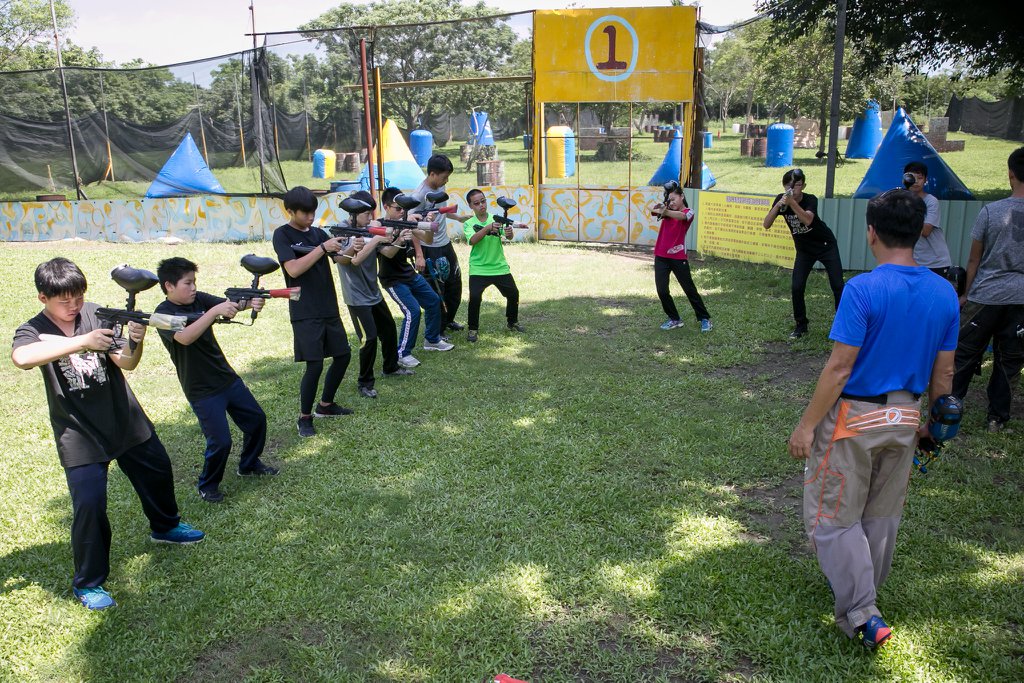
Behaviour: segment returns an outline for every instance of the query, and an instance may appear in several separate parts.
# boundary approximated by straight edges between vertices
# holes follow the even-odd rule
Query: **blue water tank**
[[[313,154],[313,178],[326,178],[326,154],[324,150],[318,149]]]
[[[713,144],[713,133],[709,131],[704,133],[704,140],[703,145],[705,149],[712,148]]]
[[[489,119],[489,115],[485,112],[477,111],[473,113],[473,117],[470,122],[470,131],[472,138],[469,142],[474,142],[478,145],[487,146],[491,146],[495,145],[492,131]]]
[[[863,116],[855,119],[847,147],[846,157],[853,159],[873,159],[883,138],[883,133],[881,125],[880,106],[877,101],[870,100]]]
[[[432,154],[433,140],[432,134],[426,130],[418,129],[412,131],[410,135],[410,148],[417,164],[421,167],[425,167],[429,159]]]
[[[795,130],[793,126],[783,123],[775,123],[767,127],[766,158],[765,167],[784,167],[791,166],[793,162],[793,154]]]

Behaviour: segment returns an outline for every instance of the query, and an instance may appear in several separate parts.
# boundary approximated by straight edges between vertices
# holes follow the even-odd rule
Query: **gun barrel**
[[[420,222],[391,219],[382,219],[378,221],[385,227],[404,229],[415,229],[428,230],[434,232],[439,225],[435,222],[430,222],[418,221]]]

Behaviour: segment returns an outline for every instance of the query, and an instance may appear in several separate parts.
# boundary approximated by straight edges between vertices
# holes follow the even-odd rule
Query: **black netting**
[[[527,82],[479,82],[489,77],[530,76],[529,14],[503,17],[483,17],[460,23],[430,23],[431,17],[416,17],[424,23],[413,26],[372,26],[271,34],[260,49],[170,66],[111,69],[64,68],[68,106],[65,110],[59,70],[0,73],[0,199],[24,199],[39,193],[76,194],[71,149],[73,143],[82,190],[90,198],[141,196],[188,133],[218,181],[229,194],[278,193],[300,183],[315,189],[327,189],[332,178],[357,175],[366,154],[359,39],[365,39],[370,68],[379,67],[384,88],[381,100],[384,117],[395,121],[408,142],[410,131],[421,128],[432,132],[438,150],[455,155],[470,138],[473,112],[486,112],[495,140],[516,140],[519,148],[508,150],[509,163],[522,163],[524,179],[528,164],[521,136],[528,132],[530,93]],[[314,179],[314,152],[324,149],[338,154],[337,167]],[[446,85],[393,86],[401,82],[448,79]],[[352,15],[353,24],[366,17]]]
[[[968,98],[959,98],[954,96],[950,102],[946,115],[949,119],[949,130],[1012,140],[1024,140],[1024,97],[1011,98],[992,102],[986,102],[974,97]]]

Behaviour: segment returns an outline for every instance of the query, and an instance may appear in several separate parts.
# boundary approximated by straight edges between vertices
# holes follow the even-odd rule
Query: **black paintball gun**
[[[455,213],[458,206],[454,204],[441,207],[436,205],[448,201],[449,196],[444,190],[436,190],[424,194],[424,216],[433,211],[443,214],[450,214]]]
[[[383,226],[398,231],[409,229],[413,229],[428,230],[432,232],[436,232],[438,226],[437,222],[414,221],[393,219],[384,219],[376,221]],[[409,211],[419,205],[420,202],[414,196],[403,194],[398,194],[393,200],[403,211],[403,215],[407,216]],[[447,199],[447,194],[442,192],[445,199]],[[438,209],[429,209],[432,211]]]
[[[110,274],[115,283],[128,293],[125,309],[103,308],[97,309],[96,314],[101,321],[114,332],[115,342],[111,350],[118,347],[117,338],[122,336],[124,326],[131,322],[164,330],[181,331],[187,323],[187,317],[155,313],[148,313],[136,310],[136,295],[158,284],[158,277],[150,271],[133,268],[125,264],[114,267]],[[129,338],[128,343],[129,352],[133,352],[139,344]]]
[[[503,215],[492,214],[492,224],[500,225],[502,229],[497,229],[491,228],[490,234],[496,236],[500,239],[506,228],[525,227],[524,224],[516,222],[508,217],[509,210],[513,208],[517,205],[515,201],[505,196],[501,196],[495,201],[503,211]],[[482,229],[488,228],[490,226],[477,226],[474,231],[478,232]]]
[[[929,465],[939,457],[945,443],[954,437],[958,432],[963,412],[963,404],[958,398],[950,394],[938,397],[930,408],[930,419],[928,425],[928,436],[920,439],[913,460],[914,466],[923,474],[927,474]]]
[[[280,267],[277,261],[270,258],[249,254],[242,257],[240,263],[253,277],[250,287],[246,288],[232,287],[225,290],[225,298],[233,302],[238,303],[255,299],[286,298],[293,301],[299,300],[301,292],[301,287],[294,287],[268,290],[259,287],[259,281],[261,277],[276,271]],[[250,318],[253,323],[258,315],[258,311],[252,310]]]

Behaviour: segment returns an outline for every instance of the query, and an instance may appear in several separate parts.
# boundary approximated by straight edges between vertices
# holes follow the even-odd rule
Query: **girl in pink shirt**
[[[656,290],[668,319],[661,325],[661,329],[668,330],[683,326],[679,313],[669,291],[670,274],[674,274],[694,311],[702,332],[709,332],[712,328],[710,316],[691,277],[685,245],[686,234],[696,214],[688,207],[681,187],[677,186],[668,194],[667,205],[659,203],[652,210],[652,214],[662,219],[655,247],[655,261],[654,266]]]

